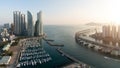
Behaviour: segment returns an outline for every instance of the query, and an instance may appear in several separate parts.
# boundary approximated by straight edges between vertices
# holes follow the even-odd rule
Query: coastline
[[[76,32],[75,36],[75,40],[77,43],[78,44],[89,49],[91,49],[96,52],[105,56],[107,56],[111,58],[120,60],[120,55],[118,55],[119,49],[119,48],[108,46],[107,46],[104,44],[99,43],[90,39],[84,38],[85,35],[86,37],[85,33],[89,33],[90,31],[89,32],[85,30],[81,31]]]
[[[60,47],[62,46],[60,45],[61,46],[57,45],[56,48],[57,52],[58,52],[63,56],[64,56],[70,60],[72,61],[72,63],[66,64],[64,66],[64,64],[56,67],[61,68],[65,68],[74,67],[72,66],[77,67],[81,67],[86,68],[87,67],[94,68],[94,67],[82,62],[75,58],[66,53],[62,50],[63,49],[61,48],[65,46]],[[53,44],[53,40],[52,39],[52,43],[51,40],[48,40],[44,38],[43,39],[49,46],[54,47],[52,44]],[[51,43],[49,43],[50,41]]]

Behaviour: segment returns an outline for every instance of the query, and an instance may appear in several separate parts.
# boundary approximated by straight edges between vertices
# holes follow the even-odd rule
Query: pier
[[[53,44],[53,42],[49,41],[47,41],[45,42],[52,46],[65,46],[62,44]]]
[[[53,41],[55,40],[43,38],[44,41],[45,39],[46,43],[47,43],[51,46],[61,46],[61,47],[65,45],[63,44],[54,44]]]
[[[61,53],[61,54],[66,56],[68,58],[78,63],[83,63],[81,62],[75,58],[69,55],[63,51],[62,52],[61,48],[57,48],[57,51]]]
[[[88,64],[83,63],[77,59],[69,55],[63,51],[62,52],[61,48],[57,48],[57,51],[61,53],[62,55],[67,57],[69,59],[79,64],[78,65],[78,66],[80,65],[85,66],[81,68],[91,68],[91,66],[87,65]],[[94,67],[92,67],[92,68],[93,68]]]

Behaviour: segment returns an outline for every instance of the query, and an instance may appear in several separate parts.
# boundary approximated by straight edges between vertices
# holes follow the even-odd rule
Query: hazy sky
[[[43,20],[44,24],[75,24],[81,24],[91,22],[114,22],[119,23],[120,21],[120,1],[118,0],[0,0],[0,24],[2,24],[8,22],[10,23],[13,22],[13,11],[20,11],[25,14],[27,14],[27,10],[28,10],[33,14],[35,21],[36,19],[36,15],[38,11],[42,10],[43,14]]]

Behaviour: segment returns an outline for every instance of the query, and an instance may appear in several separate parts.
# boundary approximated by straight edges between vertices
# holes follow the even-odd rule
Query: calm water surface
[[[63,48],[63,50],[72,56],[80,60],[81,61],[91,65],[97,68],[120,68],[120,61],[111,60],[107,59],[104,58],[104,56],[92,51],[81,46],[76,43],[74,38],[75,32],[88,28],[91,28],[88,26],[83,25],[77,26],[65,26],[45,25],[44,29],[45,33],[47,33],[48,38],[54,39],[56,43],[61,43],[65,45]]]
[[[44,27],[44,31],[47,35],[48,38],[56,40],[53,42],[58,43],[66,45],[63,48],[64,51],[70,55],[78,59],[83,62],[93,66],[97,68],[120,68],[120,61],[111,60],[107,59],[104,58],[104,56],[90,50],[81,46],[76,43],[74,38],[75,34],[75,32],[89,28],[91,28],[91,27],[83,25],[77,26],[65,26],[49,25],[45,25]],[[52,58],[52,61],[49,62],[41,65],[33,66],[25,67],[28,68],[53,68],[57,66],[61,66],[65,64],[69,64],[73,62],[71,61],[57,52],[55,48],[50,46],[49,45],[44,42],[46,41],[42,41],[43,46],[47,53],[48,52]]]

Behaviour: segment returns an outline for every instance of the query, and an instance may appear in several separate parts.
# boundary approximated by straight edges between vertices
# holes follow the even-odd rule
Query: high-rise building
[[[120,41],[120,24],[118,27],[118,38]]]
[[[36,21],[37,27],[37,34],[38,36],[43,35],[43,30],[42,17],[42,11],[41,11],[37,13],[37,23]]]
[[[25,35],[26,33],[26,25],[25,18],[25,14],[21,14],[21,35]]]
[[[14,25],[15,27],[14,32],[16,35],[20,35],[21,31],[21,12],[17,11],[14,11],[13,14]]]
[[[13,13],[14,25],[14,33],[17,35],[24,35],[26,28],[25,18],[25,14],[21,14],[21,12],[19,11],[14,11]]]
[[[21,12],[19,11],[14,11],[13,13],[14,25],[14,29],[11,29],[15,31],[13,32],[17,35],[26,35],[26,31],[27,33],[27,35],[30,36],[34,36],[34,31],[35,33],[35,35],[38,36],[43,35],[43,30],[42,17],[42,12],[41,11],[37,13],[37,20],[35,24],[35,29],[34,26],[33,17],[31,13],[32,12],[27,11],[27,28],[26,25],[25,18],[25,14],[21,14]]]
[[[112,27],[112,32],[111,30],[112,36],[112,38],[115,39],[117,38],[117,34],[116,27],[114,24]]]
[[[11,27],[11,33],[13,36],[14,28],[14,24],[12,22]]]
[[[34,32],[33,19],[32,15],[28,10],[27,12],[27,23],[28,21],[27,30],[28,36],[34,36]]]
[[[111,37],[111,28],[109,24],[107,27],[107,36],[110,37]]]
[[[35,28],[34,35],[37,36],[38,36],[38,21],[37,20],[35,24]]]
[[[102,36],[105,37],[111,37],[111,30],[109,25],[104,25],[102,28]]]

